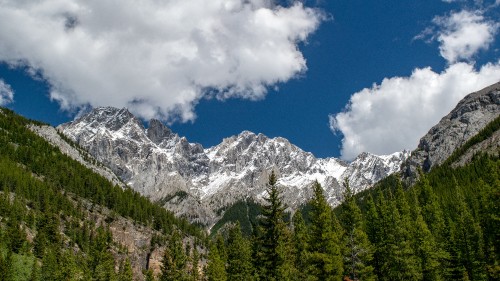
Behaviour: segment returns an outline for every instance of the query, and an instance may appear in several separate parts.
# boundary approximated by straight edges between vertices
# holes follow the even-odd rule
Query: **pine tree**
[[[420,188],[419,200],[422,211],[422,216],[426,223],[429,229],[435,238],[436,242],[442,249],[445,243],[444,236],[445,222],[443,213],[442,209],[439,205],[438,198],[430,184],[427,176],[421,173],[418,185]]]
[[[300,280],[304,280],[306,276],[308,253],[308,247],[309,236],[307,227],[300,211],[296,211],[292,219],[294,228],[294,232],[293,241],[295,252],[295,267],[298,272],[298,276]]]
[[[422,216],[419,213],[415,222],[415,232],[414,236],[415,242],[415,253],[418,258],[420,262],[420,270],[422,273],[422,280],[442,280],[439,258],[442,254],[441,249],[437,247],[437,245]]]
[[[375,243],[376,249],[376,258],[375,263],[377,276],[382,280],[418,280],[422,277],[419,273],[419,265],[414,253],[411,232],[412,234],[409,215],[409,210],[406,203],[399,200],[405,200],[404,196],[400,196],[401,192],[395,199],[389,189],[387,198],[380,192],[377,197],[377,207],[378,221],[377,226],[378,230],[377,239]],[[402,218],[399,209],[403,209],[403,216]]]
[[[486,278],[483,269],[484,264],[482,231],[480,225],[475,221],[466,204],[463,196],[456,186],[457,203],[455,212],[456,216],[453,230],[455,239],[455,244],[458,248],[460,255],[460,261],[467,273],[469,280],[482,280]]]
[[[118,281],[119,280],[117,275],[115,271],[115,265],[113,257],[110,252],[103,252],[99,254],[99,261],[96,267],[93,275],[94,279],[101,280],[114,281],[114,280]]]
[[[215,240],[215,247],[217,248],[219,256],[224,263],[226,263],[227,259],[228,259],[227,252],[224,239],[221,234],[217,234]]]
[[[227,281],[227,275],[225,267],[225,260],[220,256],[220,252],[218,248],[215,244],[210,244],[210,250],[208,254],[208,258],[206,270],[206,276],[209,281]]]
[[[228,280],[240,280],[238,281],[252,280],[253,276],[252,257],[251,259],[252,254],[251,247],[248,240],[242,237],[241,228],[238,221],[236,224],[229,229],[228,237],[227,242],[227,276]]]
[[[345,189],[344,194],[344,202],[341,207],[341,223],[344,229],[343,241],[344,249],[344,265],[345,275],[349,277],[352,280],[376,280],[373,271],[373,266],[370,265],[372,258],[373,248],[363,227],[361,211],[357,205],[352,191],[347,180],[343,184]]]
[[[199,261],[200,257],[196,245],[193,246],[192,261],[191,276],[191,280],[196,281],[197,281],[200,279],[199,268]]]
[[[493,185],[490,185],[481,179],[478,182],[476,188],[478,189],[479,205],[479,216],[478,220],[483,232],[484,247],[485,249],[484,254],[487,265],[486,266],[490,280],[500,280],[500,229],[500,214],[499,210],[500,208],[498,202],[500,202],[500,179],[492,180]],[[488,173],[495,174],[494,169],[488,169]]]
[[[280,192],[277,183],[277,177],[272,170],[266,190],[267,195],[264,199],[267,203],[263,206],[262,213],[262,218],[259,225],[261,232],[260,236],[256,240],[258,244],[258,266],[261,272],[260,275],[265,276],[266,280],[289,280],[291,271],[293,271],[293,257],[290,256],[292,252],[291,236],[284,221],[284,212],[285,208],[280,197]]]
[[[370,242],[371,242],[374,247],[374,250],[372,263],[374,267],[374,272],[377,276],[381,276],[381,269],[384,258],[382,250],[383,246],[382,242],[384,241],[383,236],[383,230],[380,225],[379,216],[376,205],[373,198],[371,194],[369,194],[367,202],[367,210],[365,215],[366,227],[366,233]]]
[[[418,261],[415,255],[412,242],[413,241],[412,237],[413,227],[411,223],[411,219],[408,205],[401,186],[398,182],[395,199],[388,203],[389,217],[390,228],[388,232],[388,244],[389,256],[388,263],[385,265],[388,272],[388,277],[395,280],[420,280],[422,277],[419,267]]]
[[[311,228],[309,245],[310,253],[308,263],[308,273],[317,280],[338,280],[342,279],[343,267],[341,249],[341,233],[336,229],[332,211],[323,194],[323,190],[320,184],[316,181],[313,186],[314,196],[310,203],[312,209],[310,214],[311,218]]]
[[[180,235],[178,231],[174,231],[172,236],[165,251],[163,258],[160,279],[162,281],[180,281],[187,280],[188,278],[186,266],[187,259]]]
[[[127,258],[120,264],[119,279],[121,281],[132,281],[133,279],[133,272],[131,264],[129,259]]]
[[[38,260],[35,258],[34,257],[33,265],[31,270],[30,277],[29,281],[40,281],[41,279],[41,275],[40,268],[38,264]]]
[[[9,242],[10,250],[16,254],[20,253],[21,250],[25,241],[26,241],[26,235],[25,231],[20,228],[20,222],[18,221],[16,216],[11,216],[10,219],[7,224],[7,238]]]
[[[413,241],[415,252],[420,264],[420,270],[422,273],[423,280],[442,280],[443,275],[442,273],[445,269],[443,262],[446,259],[447,255],[443,248],[436,242],[436,238],[429,229],[422,215],[417,194],[417,187],[414,187],[408,192],[413,224],[414,226]],[[444,234],[444,229],[439,231]]]

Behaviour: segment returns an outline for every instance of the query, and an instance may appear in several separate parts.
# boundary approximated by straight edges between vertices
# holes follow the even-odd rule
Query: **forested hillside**
[[[149,260],[131,261],[132,256],[127,250],[127,245],[119,243],[113,238],[110,226],[121,218],[124,222],[122,232],[126,232],[126,225],[133,225],[133,229],[144,228],[150,238],[144,250],[152,253],[155,248],[168,246],[163,252],[168,256],[171,242],[183,239],[185,245],[202,245],[204,238],[203,232],[183,219],[178,219],[163,208],[152,203],[146,198],[128,188],[114,186],[104,178],[63,154],[55,147],[51,145],[28,129],[27,125],[37,123],[19,116],[6,109],[0,108],[0,280],[132,280],[133,274],[135,279],[141,280],[153,273],[149,271],[141,272],[147,268]],[[187,253],[188,256],[196,250]]]
[[[282,189],[277,183],[277,176],[272,172],[267,186],[264,206],[260,207],[250,202],[243,202],[228,213],[227,222],[245,217],[242,226],[238,223],[217,226],[211,242],[200,229],[179,218],[130,189],[112,185],[105,179],[67,156],[28,129],[27,125],[37,123],[21,117],[6,109],[0,109],[0,280],[282,280],[500,280],[500,161],[498,152],[479,153],[465,166],[452,165],[469,148],[485,140],[498,131],[498,118],[456,152],[443,164],[420,176],[418,182],[412,186],[405,186],[398,176],[390,176],[371,189],[355,195],[346,180],[343,204],[334,209],[329,206],[319,182],[312,187],[313,198],[302,212],[296,212],[291,219],[282,200]],[[148,241],[138,247],[130,239]]]
[[[314,198],[308,203],[307,223],[300,212],[296,212],[291,222],[287,222],[275,178],[271,177],[268,185],[267,202],[251,236],[245,238],[238,223],[225,231],[220,231],[212,243],[207,269],[208,280],[500,280],[500,161],[498,153],[478,154],[467,165],[454,168],[450,164],[475,143],[491,136],[498,128],[498,118],[473,139],[441,166],[435,167],[429,174],[421,174],[419,181],[413,186],[404,186],[398,176],[390,176],[373,188],[355,196],[345,181],[344,203],[334,210],[327,204],[320,184],[314,185]]]

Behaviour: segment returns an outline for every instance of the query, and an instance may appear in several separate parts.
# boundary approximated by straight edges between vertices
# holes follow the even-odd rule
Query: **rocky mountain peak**
[[[166,126],[160,121],[156,119],[152,119],[149,121],[149,125],[147,131],[147,135],[150,140],[155,144],[159,144],[164,141],[172,138],[176,136],[171,130],[171,129]]]
[[[84,122],[94,127],[104,126],[111,130],[116,131],[126,124],[131,121],[136,123],[140,125],[140,121],[126,108],[121,109],[110,107],[99,107],[94,109],[89,113],[85,115],[78,120],[80,122]]]
[[[410,178],[415,178],[418,174],[417,170],[420,168],[425,172],[431,170],[434,166],[442,164],[455,150],[464,144],[488,124],[500,115],[500,82],[470,94],[463,98],[451,112],[440,120],[438,124],[431,128],[426,135],[422,137],[416,150],[412,152],[412,156],[408,160],[404,168],[405,177]]]
[[[287,139],[279,137],[273,138],[247,131],[225,139],[219,145],[206,149],[199,144],[190,142],[184,137],[180,137],[159,121],[152,119],[147,130],[143,127],[141,122],[125,109],[97,108],[85,116],[59,127],[64,133],[85,148],[100,161],[107,165],[125,182],[133,188],[154,200],[160,201],[167,208],[180,215],[184,215],[194,222],[211,225],[223,214],[222,210],[240,200],[250,199],[259,202],[263,197],[269,170],[275,170],[279,175],[279,184],[283,186],[285,203],[293,209],[305,203],[311,196],[310,186],[316,179],[322,184],[329,202],[333,205],[338,204],[342,193],[341,181],[345,178],[352,178],[354,174],[363,175],[363,180],[352,181],[353,189],[357,191],[363,190],[397,169],[402,160],[398,158],[375,161],[376,156],[369,154],[362,155],[354,164],[349,164],[335,158],[320,159],[292,144]]]

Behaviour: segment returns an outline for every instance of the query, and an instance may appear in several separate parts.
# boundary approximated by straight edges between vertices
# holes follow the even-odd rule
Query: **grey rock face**
[[[88,150],[94,157],[108,166],[129,186],[163,205],[177,214],[186,216],[192,221],[211,226],[223,215],[222,209],[233,204],[239,200],[250,199],[260,202],[265,194],[265,187],[270,171],[274,170],[279,176],[278,184],[283,187],[283,199],[290,209],[294,209],[303,204],[311,197],[311,185],[316,179],[321,183],[330,204],[335,205],[339,203],[343,189],[340,184],[347,177],[355,191],[363,190],[389,174],[399,171],[400,166],[409,153],[397,153],[387,156],[378,156],[370,154],[363,154],[350,164],[334,158],[319,159],[299,148],[283,138],[269,138],[263,135],[245,131],[238,135],[224,139],[219,145],[206,149],[199,144],[189,142],[186,138],[180,137],[157,120],[151,120],[147,129],[127,109],[106,108],[95,108],[88,114],[72,122],[62,125],[58,128],[66,135]]]
[[[72,146],[67,143],[58,133],[54,127],[48,126],[40,126],[32,125],[28,128],[46,140],[53,145],[60,148],[61,152],[82,164],[96,173],[104,177],[112,183],[121,187],[125,187],[125,184],[107,167],[102,165],[98,162],[90,155],[87,152]]]
[[[436,125],[421,139],[417,149],[412,154],[404,168],[404,175],[409,178],[416,178],[418,166],[425,172],[427,172],[437,165],[441,164],[458,148],[464,144],[488,124],[500,115],[500,82],[474,93],[467,95],[464,99],[459,102],[457,106]]]

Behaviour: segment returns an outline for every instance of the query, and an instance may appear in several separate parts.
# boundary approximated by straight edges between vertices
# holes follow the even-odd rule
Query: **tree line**
[[[452,168],[448,165],[436,167],[428,174],[421,174],[418,182],[412,187],[405,186],[397,176],[388,177],[374,188],[357,195],[353,194],[348,182],[344,182],[343,203],[333,210],[328,203],[318,182],[313,185],[314,195],[304,212],[298,211],[294,213],[291,221],[287,220],[275,173],[270,176],[263,211],[253,233],[247,237],[243,235],[238,221],[225,231],[220,231],[210,244],[207,265],[205,271],[207,280],[500,280],[500,162],[498,156],[478,155],[466,167]]]

